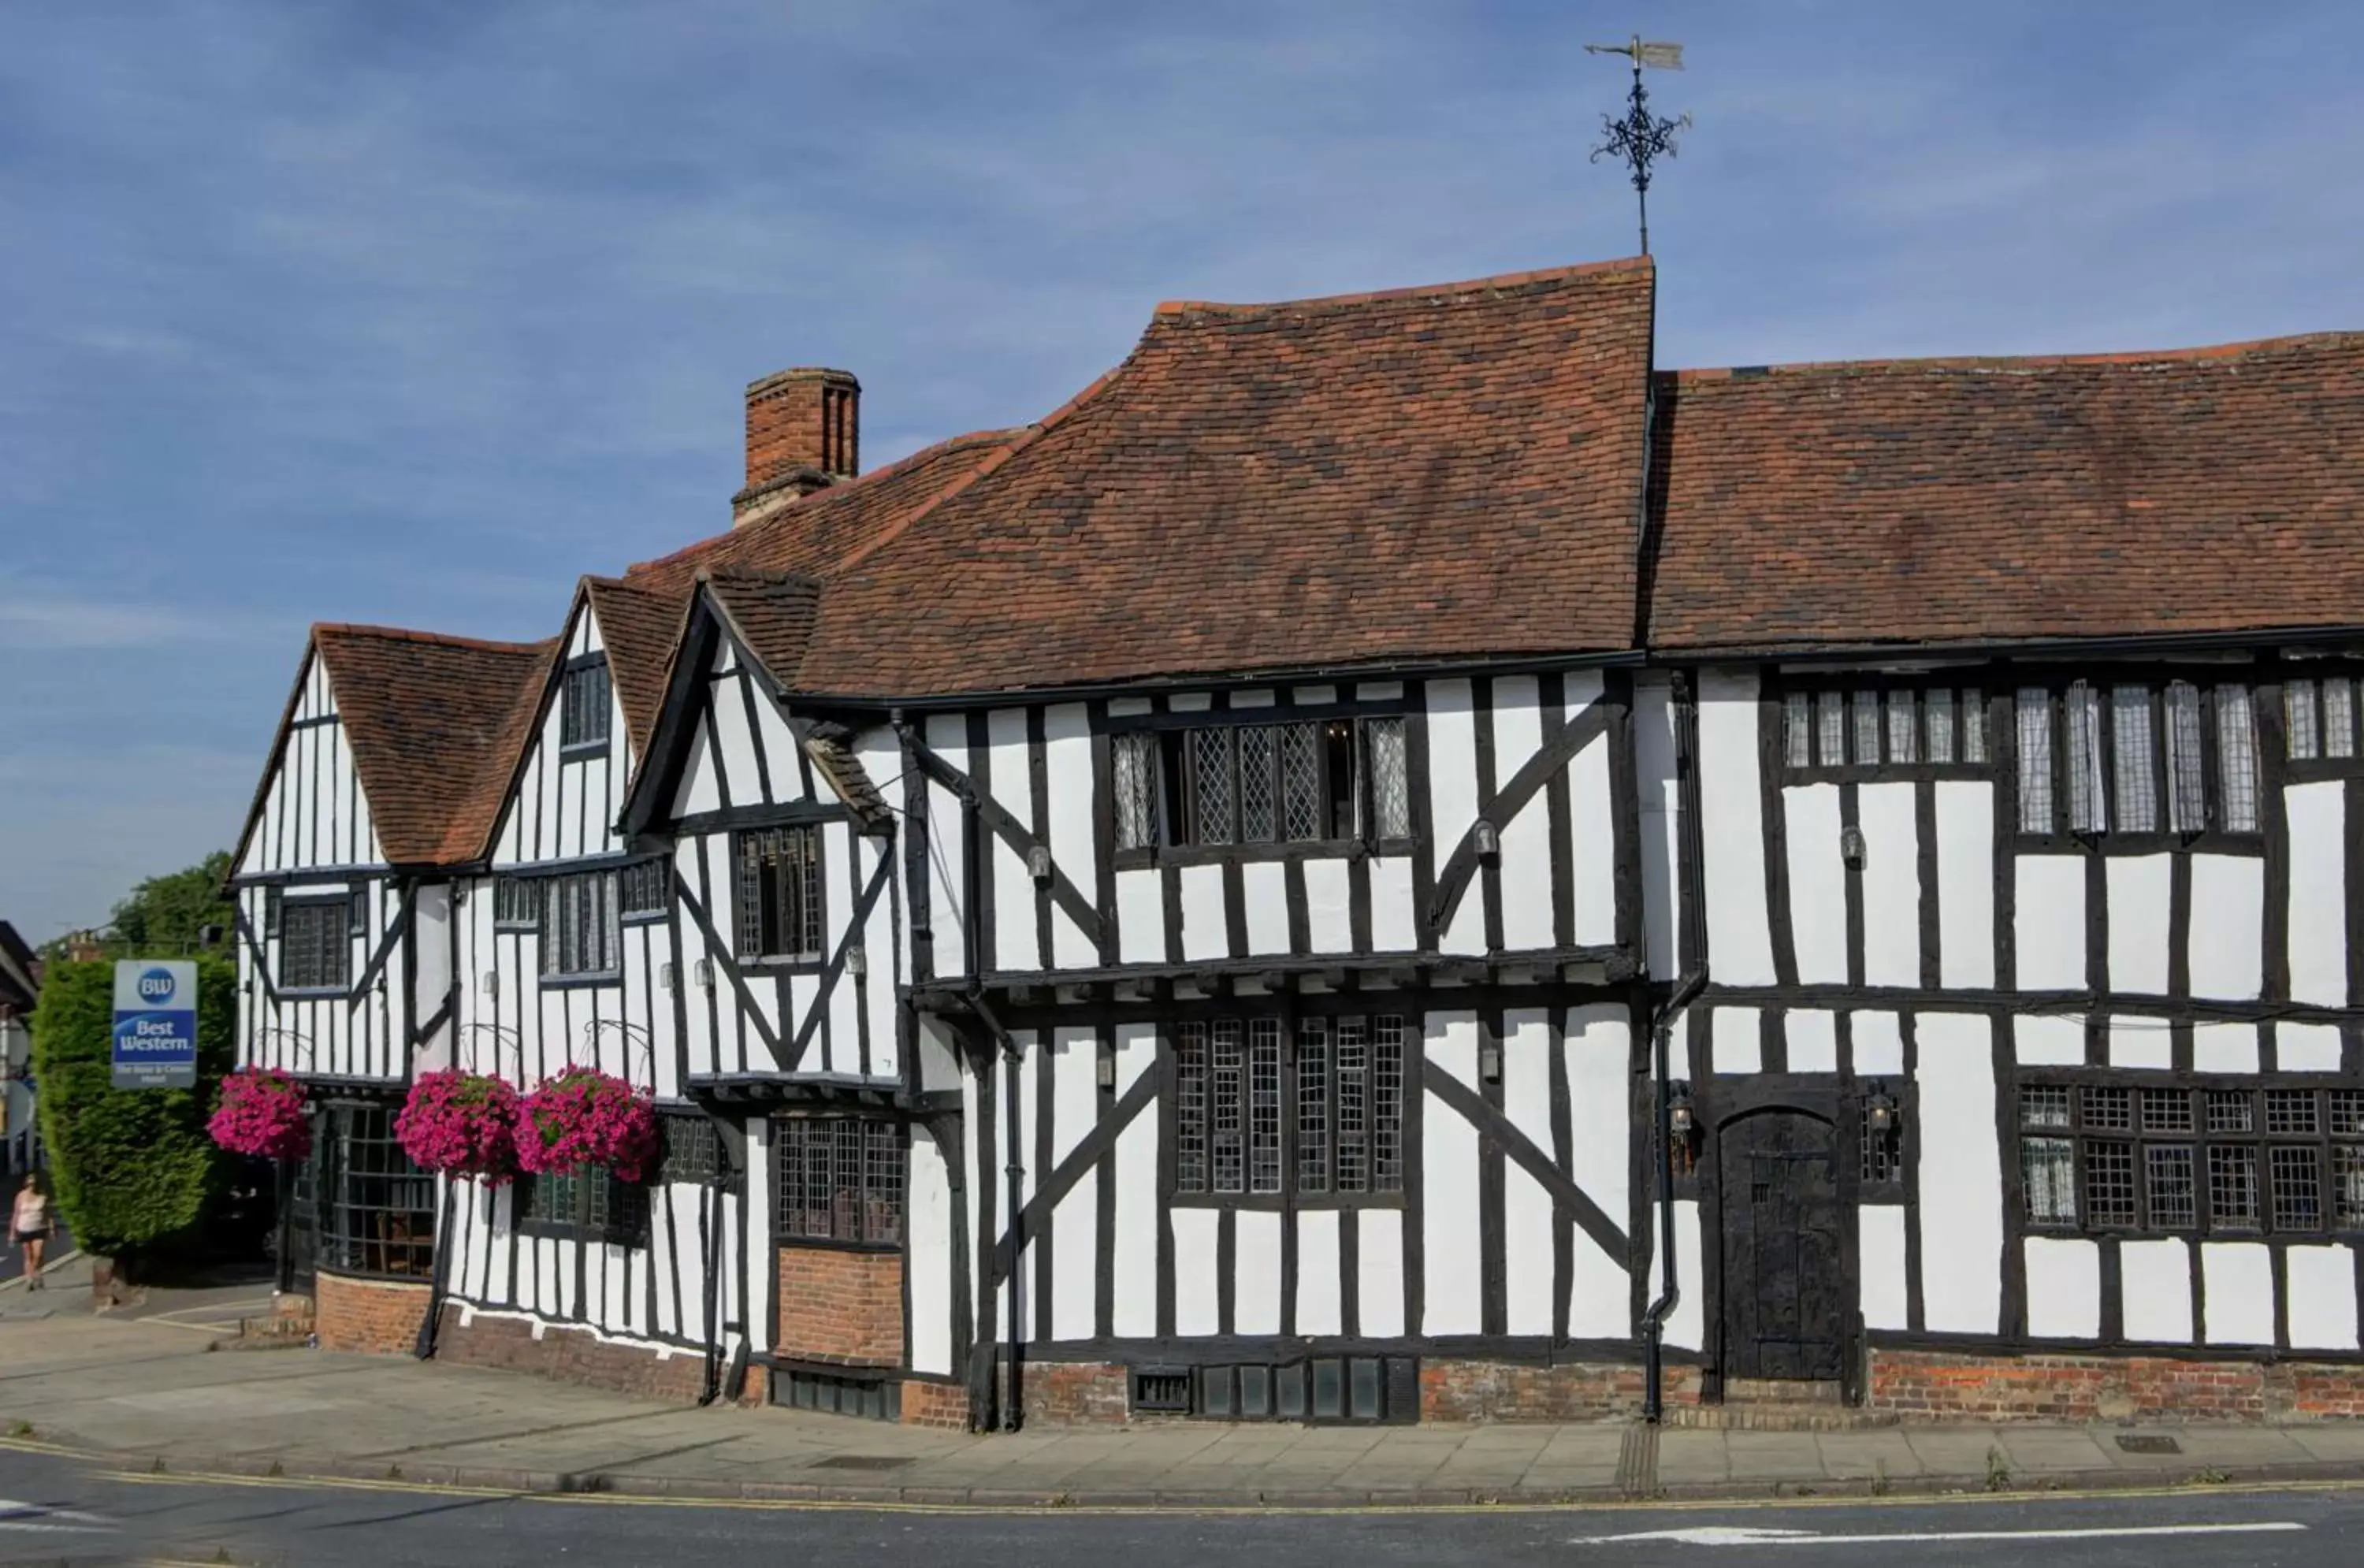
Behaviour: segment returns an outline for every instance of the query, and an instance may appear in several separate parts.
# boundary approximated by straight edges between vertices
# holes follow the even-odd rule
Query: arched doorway
[[[1718,1173],[1721,1201],[1721,1321],[1723,1379],[1837,1381],[1845,1374],[1848,1312],[1845,1210],[1842,1202],[1835,1126],[1823,1118],[1792,1108],[1769,1108],[1739,1116],[1718,1129]]]

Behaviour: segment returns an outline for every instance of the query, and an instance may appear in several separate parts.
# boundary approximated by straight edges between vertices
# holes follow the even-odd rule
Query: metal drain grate
[[[816,1461],[807,1468],[826,1468],[864,1471],[886,1471],[906,1466],[915,1462],[912,1457],[851,1454],[839,1454]]]
[[[2140,1454],[2174,1454],[2181,1452],[2179,1441],[2173,1436],[2147,1434],[2119,1434],[2115,1440],[2123,1451]]]

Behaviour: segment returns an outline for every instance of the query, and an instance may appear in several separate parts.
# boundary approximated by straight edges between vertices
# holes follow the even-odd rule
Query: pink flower
[[[652,1101],[619,1078],[581,1066],[549,1080],[520,1100],[514,1123],[519,1162],[526,1171],[537,1173],[576,1170],[593,1164],[607,1166],[620,1181],[644,1181],[657,1158],[659,1136]]]
[[[248,1067],[228,1075],[222,1082],[218,1104],[208,1123],[208,1132],[218,1146],[241,1155],[282,1160],[300,1160],[310,1152],[312,1137],[304,1085],[285,1073]]]
[[[499,1079],[453,1068],[422,1073],[415,1080],[395,1129],[396,1138],[414,1163],[425,1170],[473,1177],[496,1186],[512,1180],[518,1170],[515,1128],[519,1099],[514,1088]]]

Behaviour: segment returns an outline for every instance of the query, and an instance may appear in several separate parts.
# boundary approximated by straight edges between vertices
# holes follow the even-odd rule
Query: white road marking
[[[100,1516],[71,1509],[48,1508],[33,1504],[0,1498],[0,1529],[33,1532],[86,1532],[113,1529],[113,1522]]]
[[[1755,1546],[2090,1540],[2302,1531],[2309,1528],[2293,1521],[2078,1529],[1830,1535],[1812,1531],[1751,1527],[1712,1526],[1576,1539],[1570,1543],[1588,1545],[1645,1541],[1669,1541],[1707,1546]]]

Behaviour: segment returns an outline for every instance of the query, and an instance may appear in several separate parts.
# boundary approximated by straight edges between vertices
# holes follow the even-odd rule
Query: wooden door
[[[1834,1128],[1827,1121],[1796,1111],[1768,1109],[1726,1123],[1719,1135],[1722,1224],[1722,1314],[1725,1378],[1834,1380],[1843,1375],[1845,1310],[1845,1225],[1839,1193]]]

